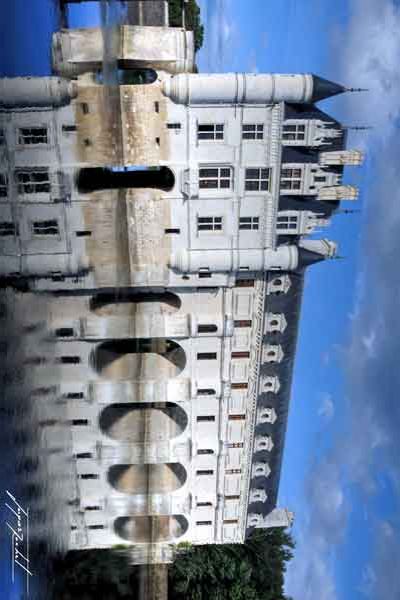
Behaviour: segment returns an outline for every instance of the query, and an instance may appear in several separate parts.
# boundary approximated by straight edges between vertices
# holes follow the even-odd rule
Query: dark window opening
[[[120,85],[147,85],[152,83],[157,80],[157,75],[156,71],[150,68],[134,68],[130,62],[126,60],[120,59],[117,63],[118,68],[116,70],[113,74],[114,79],[113,83]],[[102,71],[99,71],[96,75],[96,79],[97,83],[104,84],[104,76]]]
[[[166,191],[171,190],[175,184],[175,178],[171,169],[165,166],[146,169],[136,169],[134,170],[129,167],[113,168],[100,167],[86,168],[82,168],[79,173],[77,181],[78,188],[81,193],[87,193],[100,190],[115,189],[154,188]]]
[[[76,231],[76,236],[79,237],[90,237],[92,234],[92,232],[88,230],[84,230],[80,231]]]
[[[212,506],[212,503],[210,502],[197,502],[196,505],[198,507],[205,507]]]
[[[93,505],[95,506],[88,506],[84,507],[84,510],[93,511],[103,510],[102,509],[102,508],[103,507],[99,506]]]
[[[156,143],[159,147],[160,145],[160,137],[156,137],[155,140]]]
[[[84,394],[81,392],[69,392],[71,393],[68,393],[64,396],[68,399],[84,399]]]
[[[217,353],[208,352],[204,352],[202,353],[198,353],[197,356],[197,360],[213,360],[217,359]]]
[[[235,352],[232,352],[231,354],[231,358],[248,358],[250,357],[250,353],[247,351],[239,351]]]
[[[197,395],[215,395],[215,390],[211,388],[205,388],[203,389],[198,389],[197,391]]]
[[[88,529],[95,530],[100,530],[105,529],[105,527],[104,525],[96,524],[94,525],[90,525],[89,524]]]
[[[199,449],[197,452],[198,455],[210,455],[214,454],[214,451],[211,449]]]
[[[196,521],[196,525],[199,526],[210,526],[212,525],[212,521]]]
[[[83,114],[89,114],[89,112],[90,112],[88,103],[81,103],[81,107]]]
[[[78,364],[82,361],[81,360],[79,356],[62,356],[57,360],[62,364]]]
[[[245,445],[241,442],[237,443],[228,443],[227,446],[229,448],[243,448],[244,446]]]
[[[240,328],[244,328],[251,327],[252,325],[252,321],[250,320],[235,320],[234,323],[234,327]]]
[[[246,389],[248,388],[248,384],[243,382],[244,383],[232,383],[231,385],[231,389]]]
[[[178,228],[169,228],[165,229],[165,234],[180,234],[180,229]]]
[[[228,469],[230,470],[226,470],[226,474],[239,474],[241,473],[241,469]]]
[[[17,184],[18,194],[25,194],[49,193],[51,188],[49,176],[49,170],[45,168],[39,169],[20,169],[15,172],[15,179]]]
[[[90,139],[88,138],[84,138],[83,142],[86,147],[91,146],[91,144],[92,144]]]
[[[253,279],[237,279],[235,285],[237,287],[254,287],[255,283],[255,280]]]
[[[240,420],[245,420],[245,415],[229,415],[229,420],[239,421]]]
[[[74,334],[74,330],[71,328],[60,328],[55,330],[55,335],[58,337],[72,337]]]
[[[225,495],[225,500],[240,500],[240,495]]]
[[[93,458],[93,454],[89,452],[82,452],[84,453],[79,453],[75,455],[75,458],[80,459],[89,459]]]
[[[211,469],[206,470],[202,469],[204,470],[198,470],[196,471],[196,475],[202,476],[203,475],[213,475],[214,473],[215,472]]]
[[[48,144],[48,132],[46,127],[25,127],[19,129],[18,134],[18,145],[27,145]]]
[[[212,324],[199,324],[198,327],[198,333],[212,333],[217,332],[218,329],[216,325]]]
[[[201,416],[197,416],[197,422],[215,422],[215,416],[207,415],[199,415]]]
[[[36,221],[32,223],[32,228],[34,235],[42,236],[45,235],[59,235],[59,229],[57,220],[52,219],[50,220],[40,221]]]
[[[80,479],[99,479],[99,475],[97,474],[80,474]]]
[[[77,127],[74,125],[63,125],[62,128],[63,133],[70,133],[75,132],[77,131]]]
[[[238,520],[236,519],[224,519],[224,524],[238,524]]]
[[[200,270],[198,273],[198,277],[201,278],[211,278],[212,276],[212,275],[209,270]]]
[[[0,237],[9,237],[13,236],[18,235],[18,228],[15,223],[11,222],[0,222]]]
[[[154,108],[156,113],[159,113],[159,103],[160,102],[156,101],[154,103]]]
[[[70,421],[73,426],[87,426],[89,423],[90,422],[86,419],[74,419]]]
[[[167,127],[168,129],[179,130],[181,129],[181,123],[167,123]]]

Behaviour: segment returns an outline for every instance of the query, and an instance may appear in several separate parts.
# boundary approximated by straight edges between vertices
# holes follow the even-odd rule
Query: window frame
[[[200,165],[198,171],[198,177],[199,189],[203,194],[205,190],[212,193],[219,192],[232,192],[234,187],[234,170],[232,165]],[[216,185],[202,185],[202,182],[216,182]],[[216,174],[204,173],[207,171],[209,172],[215,170]],[[223,171],[229,171],[229,175],[223,173]],[[228,182],[228,185],[220,185],[224,182]]]
[[[215,216],[217,215],[205,216],[197,215],[196,219],[196,223],[197,233],[200,234],[218,233],[223,232],[224,221],[223,216]]]
[[[45,238],[50,237],[55,237],[60,238],[60,229],[59,224],[57,219],[48,219],[41,221],[31,221],[31,228],[33,237],[41,237]]]
[[[264,133],[265,129],[264,127],[264,123],[242,123],[241,132],[241,137],[242,141],[260,141],[264,140]],[[250,129],[245,130],[246,127]]]
[[[306,123],[290,122],[285,122],[282,127],[282,142],[305,142],[306,134]]]
[[[242,231],[258,231],[260,228],[260,217],[258,216],[243,216],[239,217],[239,230]]]
[[[250,193],[263,193],[270,192],[271,190],[272,171],[271,167],[255,166],[250,166],[244,168],[244,191]],[[258,171],[258,173],[254,172]]]
[[[276,224],[276,230],[279,235],[285,234],[297,234],[299,225],[299,219],[298,215],[280,215],[278,214]]]
[[[211,122],[213,123],[198,122],[196,136],[197,134],[197,142],[224,142],[225,132],[225,124],[221,123]],[[199,130],[203,127],[203,131]]]
[[[49,146],[50,140],[50,129],[48,125],[27,125],[25,126],[18,126],[16,130],[16,143],[17,147],[22,148],[28,148],[40,146],[40,147]],[[35,130],[44,132],[44,134],[33,133]],[[44,139],[41,141],[35,141],[35,137]]]
[[[19,196],[46,195],[51,195],[51,180],[50,169],[47,167],[20,167],[14,170],[14,178],[17,190]],[[35,181],[34,177],[40,174],[46,175],[46,181],[42,180]],[[24,174],[29,176],[29,181],[24,181],[20,180]],[[31,185],[33,189],[29,189]],[[44,189],[40,188],[44,187]]]

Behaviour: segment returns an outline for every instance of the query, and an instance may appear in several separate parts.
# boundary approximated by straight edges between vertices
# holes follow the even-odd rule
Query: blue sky
[[[400,581],[395,570],[400,557],[398,529],[400,474],[398,466],[400,411],[397,395],[400,385],[397,362],[400,348],[400,321],[397,308],[400,293],[397,260],[400,249],[397,234],[400,216],[400,193],[397,185],[400,76],[398,68],[400,49],[400,3],[388,0],[200,0],[206,33],[204,47],[197,56],[200,71],[313,72],[347,85],[371,88],[369,93],[343,96],[320,104],[321,108],[349,125],[373,125],[371,132],[349,134],[349,146],[362,148],[368,153],[364,167],[346,171],[347,182],[361,186],[360,200],[354,206],[349,202],[345,208],[361,208],[359,215],[338,215],[325,235],[337,241],[346,260],[313,266],[307,276],[280,498],[280,502],[296,512],[295,534],[298,549],[287,578],[287,591],[300,600],[358,600],[367,598],[392,600],[400,598]],[[7,51],[0,56],[1,74],[46,73],[49,68],[49,40],[54,21],[50,0],[15,0],[2,10],[0,27]],[[71,25],[92,26],[98,22],[98,14],[90,3],[71,10]]]

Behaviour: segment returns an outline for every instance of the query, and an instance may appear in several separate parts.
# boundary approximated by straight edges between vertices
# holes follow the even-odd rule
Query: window
[[[224,524],[238,524],[238,520],[236,519],[224,519]]]
[[[203,268],[199,270],[198,275],[199,278],[211,278],[212,276],[212,275],[209,270],[210,269],[205,269]]]
[[[232,185],[232,167],[206,167],[199,169],[199,185],[200,189],[231,189]]]
[[[235,287],[254,287],[255,283],[255,280],[253,279],[237,279],[235,285]]]
[[[0,146],[6,145],[5,144],[6,140],[5,139],[5,133],[3,128],[0,128]]]
[[[62,364],[78,364],[82,361],[81,360],[79,356],[61,356],[58,360],[57,362],[59,362]]]
[[[58,337],[72,337],[74,334],[74,330],[71,328],[59,328],[55,330],[55,335]]]
[[[229,415],[229,420],[232,421],[232,420],[237,421],[241,421],[246,419],[245,415]]]
[[[167,123],[167,128],[169,129],[176,130],[180,130],[181,128],[181,123]]]
[[[63,125],[62,128],[63,133],[72,133],[77,131],[77,127],[74,125]]]
[[[205,388],[203,389],[198,389],[197,391],[197,395],[215,395],[215,390],[211,388]]]
[[[12,222],[0,222],[0,237],[9,237],[13,236],[18,235],[18,229],[14,223]]]
[[[71,393],[68,393],[64,396],[68,399],[84,399],[84,394],[81,392],[69,392]]]
[[[71,422],[72,425],[75,426],[87,426],[89,422],[88,421],[87,419],[73,419]]]
[[[201,353],[198,353],[197,356],[197,360],[216,360],[217,358],[217,353],[209,352],[205,352]]]
[[[159,103],[160,102],[156,101],[154,103],[154,109],[156,113],[159,113],[160,107]]]
[[[245,171],[245,191],[269,191],[270,187],[270,174],[271,170],[268,168],[246,168]]]
[[[199,324],[197,330],[199,334],[202,333],[212,333],[217,332],[217,326],[213,324]]]
[[[52,220],[40,221],[36,221],[32,223],[32,227],[34,235],[43,236],[52,235],[59,235],[59,230],[57,220],[53,219]]]
[[[196,521],[196,525],[199,526],[210,526],[212,525],[212,521]]]
[[[301,188],[302,174],[302,170],[297,168],[284,168],[281,172],[281,189],[286,190],[300,190]]]
[[[326,176],[314,176],[314,183],[325,183],[326,181]]]
[[[224,124],[198,124],[197,134],[198,140],[223,140],[224,134]]]
[[[282,138],[287,141],[305,141],[305,124],[284,124]]]
[[[239,474],[241,473],[241,469],[230,469],[225,471],[227,475],[228,474]]]
[[[197,452],[198,455],[207,455],[214,454],[214,451],[211,449],[199,449]]]
[[[84,453],[79,453],[74,456],[78,459],[89,459],[93,458],[93,454],[89,452],[82,452]]]
[[[168,228],[164,230],[167,235],[171,234],[172,235],[176,234],[180,234],[180,229],[178,228]]]
[[[81,107],[83,114],[89,114],[90,110],[89,109],[89,105],[86,103],[81,103]]]
[[[8,194],[8,179],[6,174],[2,173],[0,173],[0,197],[2,198],[6,198]]]
[[[92,234],[92,232],[88,230],[84,230],[80,231],[76,231],[76,236],[79,237],[90,237]]]
[[[252,321],[250,320],[235,320],[234,323],[234,327],[239,328],[244,328],[251,327],[252,325]]]
[[[197,502],[196,505],[198,507],[205,507],[212,506],[212,503],[210,502]]]
[[[198,470],[196,471],[196,475],[213,475],[214,473],[215,472],[211,469],[205,469],[207,470],[202,469],[204,470]]]
[[[236,358],[248,358],[250,357],[250,353],[247,351],[237,351],[231,353],[231,358],[235,359]]]
[[[242,140],[262,140],[264,136],[264,124],[242,124]]]
[[[48,169],[22,169],[15,172],[16,180],[19,195],[20,194],[50,193],[50,182]]]
[[[240,217],[239,222],[239,229],[242,230],[258,230],[259,228],[259,217]]]
[[[225,500],[238,500],[240,499],[240,495],[225,495]]]
[[[93,505],[95,506],[88,506],[84,507],[84,510],[93,511],[103,510],[101,506],[97,506]]]
[[[280,215],[282,216],[278,216],[277,223],[277,230],[293,231],[297,231],[297,226],[298,220],[296,215]]]
[[[222,231],[222,217],[197,217],[197,228],[198,232],[203,231]]]
[[[197,422],[215,422],[215,416],[205,415],[199,415],[201,416],[197,416]]]
[[[31,145],[48,144],[48,131],[46,127],[25,127],[23,128],[19,128],[18,133],[18,145]]]
[[[88,529],[95,530],[101,530],[105,528],[105,526],[100,524],[96,524],[92,525],[88,525]]]
[[[229,448],[243,448],[244,446],[243,442],[238,442],[240,443],[228,443],[227,446]]]
[[[244,383],[232,383],[231,385],[231,389],[246,389],[248,388],[248,384],[243,382]]]

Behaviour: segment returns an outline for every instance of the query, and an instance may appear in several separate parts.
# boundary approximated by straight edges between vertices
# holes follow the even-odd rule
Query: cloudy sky
[[[400,320],[397,305],[400,298],[400,194],[397,178],[399,172],[400,78],[400,2],[389,0],[245,0],[202,0],[203,17],[206,25],[206,42],[199,61],[201,70],[239,70],[289,72],[314,72],[349,86],[370,88],[368,94],[351,94],[320,104],[321,108],[349,125],[369,125],[374,127],[366,133],[350,132],[348,145],[366,150],[367,159],[362,169],[347,169],[346,180],[360,186],[359,214],[337,216],[327,235],[339,241],[345,260],[316,266],[308,273],[287,443],[279,501],[296,511],[295,536],[298,548],[287,578],[287,589],[294,597],[304,600],[355,600],[367,598],[393,600],[400,598],[400,579],[397,573],[400,556],[399,527],[400,448],[398,432],[400,424],[400,370],[398,364],[400,345]]]
[[[370,88],[367,94],[349,94],[321,104],[321,108],[350,125],[372,125],[367,133],[350,132],[349,145],[364,149],[368,153],[364,168],[347,170],[346,181],[360,186],[359,214],[337,216],[327,235],[339,241],[345,260],[312,267],[307,278],[280,501],[296,512],[295,536],[298,548],[287,578],[287,589],[297,600],[361,600],[366,598],[392,600],[400,598],[400,579],[396,572],[400,559],[399,525],[400,449],[397,432],[400,427],[400,366],[400,322],[397,305],[400,299],[399,259],[400,255],[400,189],[396,182],[400,152],[399,130],[400,64],[400,0],[200,0],[206,32],[205,44],[198,61],[201,71],[314,72],[349,86]],[[54,22],[49,0],[15,0],[2,9],[0,24],[4,47],[0,63],[1,74],[45,73],[49,67],[49,41]],[[93,3],[75,9],[73,25],[94,24]]]

